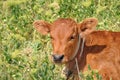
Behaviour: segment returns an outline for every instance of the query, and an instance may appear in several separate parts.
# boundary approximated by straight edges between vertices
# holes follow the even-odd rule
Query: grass
[[[55,65],[50,61],[49,56],[51,54],[52,48],[50,41],[49,35],[47,36],[43,36],[40,34],[34,29],[32,24],[34,20],[45,20],[51,22],[55,20],[60,17],[65,18],[69,17],[74,19],[78,22],[79,22],[85,18],[91,17],[95,17],[99,19],[99,23],[97,27],[97,30],[99,30],[120,31],[120,0],[1,0],[0,3],[0,80],[63,80],[65,79],[61,77],[61,67],[56,65]],[[85,80],[93,80],[91,77],[91,79],[86,77],[85,76]]]

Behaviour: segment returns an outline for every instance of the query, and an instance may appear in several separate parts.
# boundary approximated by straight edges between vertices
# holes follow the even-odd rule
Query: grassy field
[[[50,61],[49,56],[51,53],[52,47],[50,43],[50,39],[48,34],[48,36],[43,36],[40,34],[34,29],[32,24],[34,20],[38,20],[40,19],[45,20],[51,22],[58,18],[62,17],[63,18],[72,18],[79,22],[85,18],[91,17],[95,17],[99,19],[99,23],[97,27],[97,30],[99,30],[120,31],[120,0],[0,0],[0,80],[64,80],[64,78],[62,78],[61,73],[62,66],[59,66],[55,65]],[[86,75],[83,80],[93,80],[93,78],[90,74],[86,73],[87,77]]]

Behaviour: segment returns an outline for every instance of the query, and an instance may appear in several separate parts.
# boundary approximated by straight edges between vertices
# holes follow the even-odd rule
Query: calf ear
[[[99,21],[95,18],[88,18],[86,19],[80,23],[78,25],[78,31],[82,38],[83,37],[84,37],[94,31],[96,26],[97,26],[98,22]]]
[[[44,35],[48,34],[50,32],[50,28],[51,24],[46,22],[42,20],[36,20],[38,21],[34,21],[33,25],[36,29],[37,31]]]

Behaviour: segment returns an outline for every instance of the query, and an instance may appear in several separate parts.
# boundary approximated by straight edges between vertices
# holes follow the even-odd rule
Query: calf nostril
[[[56,60],[58,58],[54,55],[52,55],[54,60]]]
[[[61,61],[64,57],[64,55],[61,55],[60,58]]]

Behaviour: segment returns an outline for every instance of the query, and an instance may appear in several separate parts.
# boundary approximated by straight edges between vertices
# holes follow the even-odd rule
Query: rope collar
[[[76,56],[78,53],[80,46],[82,37],[81,39],[81,37],[79,33],[78,40],[77,47],[73,56],[71,60],[73,60]],[[81,49],[80,54],[79,56],[81,57],[83,53],[84,44],[85,42],[85,38],[83,38],[82,44],[81,47],[80,51]]]
[[[77,47],[74,54],[74,55],[70,61],[75,59],[75,65],[74,69],[77,69],[79,80],[80,78],[79,73],[80,73],[79,69],[78,60],[76,56],[78,53],[80,46],[81,45],[80,54],[80,56],[79,54],[80,59],[83,53],[83,51],[85,40],[85,38],[83,38],[82,44],[81,44],[81,40],[82,40],[80,35],[79,34],[78,39]],[[68,68],[64,67],[63,72],[64,74],[64,70],[66,70]],[[68,76],[66,80],[70,79],[69,78],[69,76]],[[69,70],[67,70],[67,71],[68,71]]]
[[[78,74],[79,79],[81,79],[80,75],[79,77],[80,71],[77,58],[75,58],[75,63]],[[82,54],[83,54],[83,50],[85,41],[85,39],[84,37],[81,45],[81,47],[80,51],[81,49],[79,57],[81,58]],[[79,44],[80,46],[80,43]],[[78,47],[78,49],[79,49],[79,48]],[[78,51],[77,52],[78,54]]]
[[[77,47],[71,60],[73,60],[76,56],[79,50],[81,40],[81,36],[79,34],[78,39]]]

